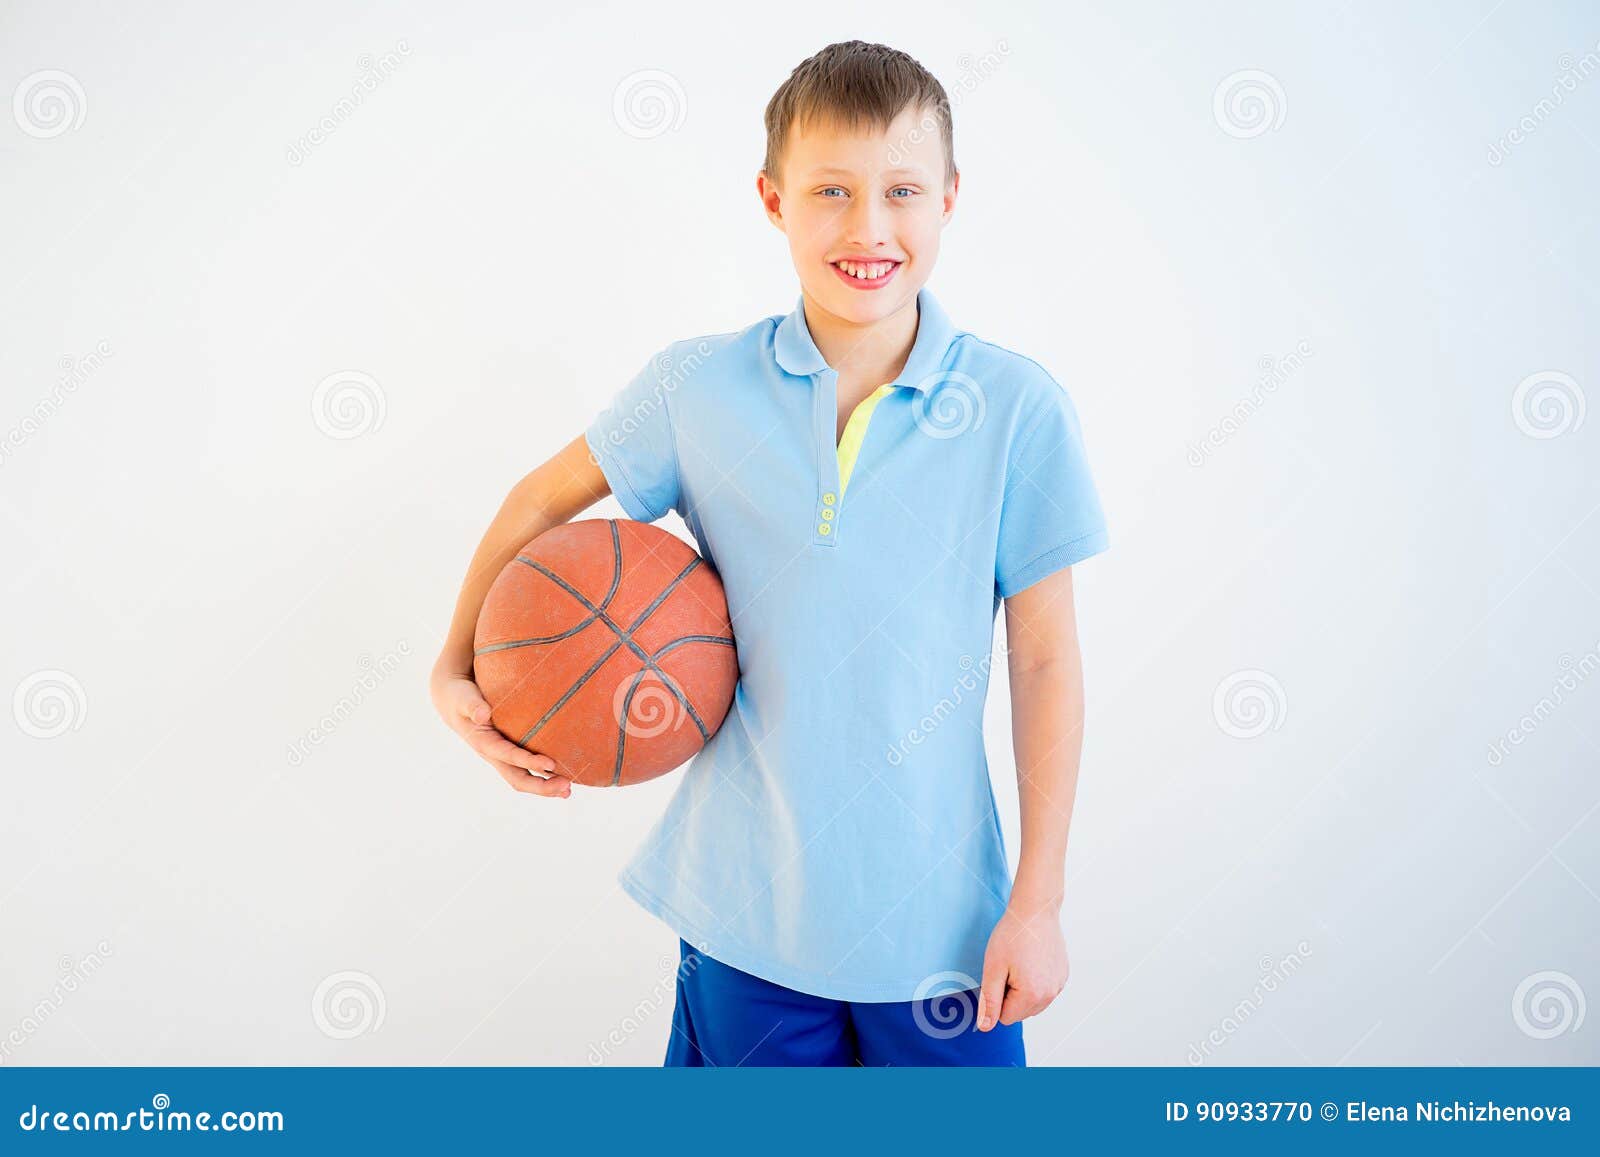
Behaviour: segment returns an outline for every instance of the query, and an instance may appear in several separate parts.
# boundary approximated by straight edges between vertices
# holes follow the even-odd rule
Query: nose
[[[888,238],[888,208],[879,198],[864,196],[854,200],[849,209],[846,224],[847,243],[865,249],[884,245]]]

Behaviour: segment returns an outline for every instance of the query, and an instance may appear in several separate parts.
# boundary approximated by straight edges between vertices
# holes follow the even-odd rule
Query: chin
[[[869,324],[883,319],[898,311],[909,299],[916,297],[914,288],[908,295],[903,287],[895,287],[892,292],[864,292],[830,287],[831,292],[822,299],[830,311],[837,316],[858,324]]]

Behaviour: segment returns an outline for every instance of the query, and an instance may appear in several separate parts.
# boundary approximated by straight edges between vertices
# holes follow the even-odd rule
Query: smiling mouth
[[[841,260],[829,263],[839,277],[854,288],[863,289],[875,289],[887,284],[892,280],[902,262],[890,260],[860,261]]]

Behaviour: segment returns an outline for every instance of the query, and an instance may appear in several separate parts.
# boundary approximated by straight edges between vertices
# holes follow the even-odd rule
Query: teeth
[[[893,266],[893,262],[885,262],[864,264],[855,262],[842,261],[837,264],[846,274],[861,279],[876,279],[885,275]]]

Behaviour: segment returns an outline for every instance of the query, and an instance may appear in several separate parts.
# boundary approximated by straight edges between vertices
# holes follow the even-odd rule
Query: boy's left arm
[[[1068,959],[1060,922],[1066,844],[1077,783],[1084,711],[1083,674],[1075,620],[1071,568],[1066,566],[1005,600],[1014,753],[1018,777],[1021,841],[1018,868],[1007,909],[989,937],[984,964],[977,1028],[986,1032],[997,1022],[1010,1024],[1040,1012],[1052,1002],[1068,980]]]

